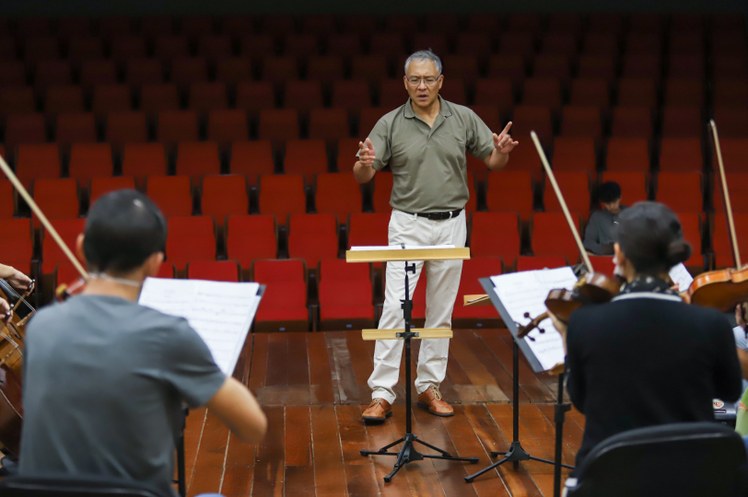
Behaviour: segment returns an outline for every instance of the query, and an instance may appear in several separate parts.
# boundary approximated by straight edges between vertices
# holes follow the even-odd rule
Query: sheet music
[[[546,311],[544,302],[550,290],[561,288],[571,289],[577,280],[570,266],[554,269],[548,269],[510,273],[491,277],[495,292],[514,322],[523,324]],[[544,370],[548,370],[560,363],[564,363],[564,352],[562,339],[549,318],[541,322],[540,327],[544,329],[546,333],[541,333],[536,329],[532,331],[523,339],[528,347],[532,350]],[[525,313],[529,313],[530,318],[525,317]]]
[[[260,301],[259,283],[241,283],[193,280],[146,278],[139,299],[139,303],[168,314],[184,317],[206,343],[216,363],[227,376],[232,375]]]
[[[354,246],[350,247],[350,251],[371,251],[375,250],[384,251],[397,251],[401,250],[424,249],[430,250],[447,249],[452,249],[456,247],[453,245],[425,245],[421,246],[404,244],[406,245],[371,246]]]
[[[693,278],[683,263],[679,263],[671,268],[669,272],[669,275],[674,284],[678,285],[679,292],[684,292],[688,290],[693,280]]]

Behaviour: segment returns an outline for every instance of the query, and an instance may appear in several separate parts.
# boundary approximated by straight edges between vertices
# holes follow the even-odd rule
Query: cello
[[[723,311],[729,311],[734,309],[738,303],[745,301],[748,297],[748,267],[742,267],[726,176],[716,124],[713,119],[708,123],[712,133],[720,175],[726,214],[733,253],[735,268],[727,268],[706,272],[696,276],[688,289],[687,293],[691,303],[716,308]]]
[[[11,314],[0,334],[0,443],[11,456],[18,457],[23,411],[21,396],[22,390],[23,343],[25,332],[24,327],[35,311],[27,301],[27,297],[33,290],[33,285],[23,294],[18,294],[6,281],[0,280],[0,297],[6,298],[11,306]],[[47,218],[15,175],[2,156],[0,156],[0,168],[5,174],[56,243],[84,279],[88,279],[88,274],[51,224]]]

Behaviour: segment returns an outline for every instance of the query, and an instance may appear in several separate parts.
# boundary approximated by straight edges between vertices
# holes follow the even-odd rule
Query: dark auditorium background
[[[142,15],[159,13],[184,14],[277,13],[294,13],[299,14],[357,12],[364,14],[384,14],[402,12],[426,14],[440,11],[457,12],[506,12],[527,11],[542,12],[575,11],[584,12],[599,11],[622,12],[632,11],[687,12],[746,11],[746,2],[739,0],[659,0],[655,2],[646,0],[585,0],[563,1],[526,0],[520,1],[472,0],[468,2],[459,2],[451,0],[433,0],[426,2],[400,2],[393,0],[374,2],[355,2],[344,0],[305,1],[241,0],[224,0],[207,2],[199,0],[171,0],[149,1],[145,0],[93,2],[86,0],[6,0],[3,4],[3,11],[6,16],[25,15],[101,15],[124,14]]]

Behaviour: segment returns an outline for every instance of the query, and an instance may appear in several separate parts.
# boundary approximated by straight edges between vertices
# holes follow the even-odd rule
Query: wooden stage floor
[[[481,476],[468,485],[463,478],[492,463],[490,451],[505,451],[512,439],[512,408],[511,341],[507,330],[485,329],[477,330],[456,330],[451,345],[447,377],[441,388],[444,398],[455,405],[455,417],[439,418],[414,407],[413,432],[423,440],[462,457],[479,457],[478,464],[427,459],[406,464],[389,484],[382,479],[393,468],[395,456],[360,456],[360,449],[375,450],[405,434],[404,386],[401,380],[393,416],[381,425],[363,425],[359,414],[371,398],[366,382],[372,366],[373,342],[362,341],[360,331],[254,334],[254,352],[250,354],[249,342],[237,368],[237,375],[248,384],[263,406],[269,421],[268,435],[258,447],[236,441],[218,421],[201,409],[189,413],[185,437],[187,495],[219,491],[227,497],[269,496],[307,497],[370,496],[553,496],[553,466],[531,461],[504,465]],[[555,431],[553,423],[556,377],[534,374],[524,358],[520,356],[520,440],[524,449],[534,456],[553,460]],[[564,430],[563,461],[571,465],[581,440],[584,418],[577,411],[567,412]],[[412,355],[417,358],[417,340]],[[419,452],[431,453],[421,445]]]

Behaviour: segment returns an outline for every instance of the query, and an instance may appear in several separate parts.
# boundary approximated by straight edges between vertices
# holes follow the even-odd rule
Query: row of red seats
[[[126,143],[157,141],[172,147],[178,143],[202,140],[217,141],[223,148],[234,141],[244,141],[251,137],[271,141],[275,150],[280,152],[285,141],[304,138],[324,140],[331,144],[346,137],[362,138],[368,134],[379,118],[391,108],[361,108],[355,128],[346,109],[313,109],[306,120],[297,109],[260,109],[257,123],[250,127],[247,111],[235,109],[209,111],[204,126],[196,110],[166,110],[157,112],[152,129],[147,113],[138,111],[111,112],[99,123],[93,113],[80,112],[62,113],[48,118],[54,123],[51,127],[46,115],[39,113],[12,114],[5,119],[3,143],[12,155],[20,144],[55,142],[68,146],[73,143],[95,143],[102,137],[118,150]],[[676,137],[698,138],[704,136],[705,122],[703,113],[697,107],[666,107],[660,120],[649,107],[617,107],[612,109],[609,125],[598,107],[578,106],[564,106],[557,122],[551,108],[537,105],[518,105],[513,108],[510,116],[501,116],[498,106],[473,106],[492,130],[500,130],[509,118],[513,121],[512,135],[521,140],[529,140],[529,131],[534,129],[546,147],[550,147],[554,136],[600,139],[607,135],[617,138],[641,138],[646,142],[659,134],[667,138]],[[720,127],[721,136],[729,138],[748,138],[748,113],[740,107],[715,109],[713,117]]]
[[[290,140],[283,143],[282,154],[277,162],[270,141],[235,141],[223,155],[217,142],[177,142],[172,165],[163,143],[129,143],[123,146],[121,155],[108,143],[73,143],[66,155],[64,148],[55,143],[30,144],[20,145],[9,161],[24,184],[31,185],[34,179],[72,177],[84,188],[91,179],[119,175],[134,177],[140,183],[147,176],[183,175],[192,177],[196,181],[206,175],[225,173],[245,175],[250,185],[256,185],[258,176],[281,172],[304,175],[309,184],[314,176],[334,171],[348,172],[355,160],[358,139],[339,139],[332,154],[324,140]],[[697,138],[664,138],[654,145],[644,138],[610,138],[603,147],[592,138],[555,137],[546,152],[556,172],[584,172],[590,177],[599,169],[608,172],[630,172],[647,173],[654,169],[660,172],[709,172],[713,163],[711,147]],[[748,139],[725,138],[722,142],[722,155],[729,172],[748,172]],[[524,143],[514,151],[509,171],[523,170],[539,178],[541,167],[540,159],[530,143]],[[480,159],[469,157],[467,170],[482,182],[488,176],[488,169]]]
[[[391,56],[380,54],[357,54],[349,59],[334,55],[299,57],[266,55],[262,58],[229,56],[213,60],[205,57],[171,56],[165,62],[155,58],[129,56],[120,65],[113,59],[90,58],[78,63],[68,59],[46,58],[32,65],[19,61],[7,60],[0,85],[5,86],[30,84],[38,90],[44,90],[50,86],[78,83],[88,92],[96,85],[126,84],[134,89],[146,84],[173,82],[185,91],[190,83],[214,80],[233,85],[241,81],[261,80],[275,83],[280,91],[285,81],[299,79],[318,80],[328,83],[339,80],[362,80],[375,84],[387,79],[398,79],[402,74],[402,65],[408,52]],[[620,77],[627,78],[677,79],[684,78],[720,80],[743,77],[748,71],[748,53],[721,53],[712,59],[696,56],[690,51],[684,54],[659,55],[650,51],[617,57],[613,54],[597,55],[575,54],[566,55],[550,54],[523,55],[511,50],[506,52],[490,53],[484,57],[474,54],[443,56],[444,75],[451,80],[464,79],[470,87],[478,78],[495,77],[509,77],[516,85],[529,76],[555,78],[567,83],[574,78],[602,78],[609,83]]]
[[[384,79],[372,84],[362,79],[347,80],[331,79],[328,89],[323,79],[286,79],[278,95],[271,81],[242,81],[233,88],[225,82],[209,82],[190,77],[182,83],[142,83],[135,92],[128,84],[110,83],[96,83],[87,90],[86,86],[67,83],[54,83],[36,91],[32,86],[16,85],[0,87],[0,116],[42,110],[48,114],[91,111],[103,118],[107,113],[137,110],[153,115],[160,111],[185,108],[204,113],[215,110],[233,108],[244,110],[255,115],[261,110],[282,107],[293,108],[305,114],[313,110],[332,107],[350,112],[373,106],[395,108],[407,98],[402,78]],[[600,77],[584,77],[572,79],[567,85],[561,79],[550,76],[528,77],[516,85],[509,76],[502,76],[470,79],[468,73],[460,73],[460,77],[446,79],[441,91],[446,99],[457,103],[473,105],[497,105],[502,113],[508,112],[513,106],[525,104],[546,106],[557,112],[565,105],[598,107],[604,113],[615,107],[687,107],[702,111],[708,99],[715,108],[748,105],[748,93],[742,77],[723,78],[715,81],[709,92],[703,78],[672,78],[665,81],[661,105],[659,93],[660,84],[650,78],[622,78],[613,82]],[[186,88],[183,96],[179,86]]]
[[[251,276],[246,276],[235,260],[197,260],[189,263],[183,272],[175,271],[173,265],[167,262],[162,265],[158,277],[166,278],[181,277],[219,281],[256,281],[266,287],[254,324],[254,331],[296,331],[374,328],[381,311],[381,295],[377,296],[376,289],[383,286],[383,274],[372,270],[369,264],[349,264],[341,259],[322,259],[314,272],[314,277],[310,278],[304,261],[297,259],[259,259],[252,264]],[[475,257],[464,262],[458,293],[458,305],[466,294],[483,293],[477,279],[502,273],[501,259],[497,257]],[[492,307],[466,307],[455,305],[453,323],[455,327],[480,327],[497,326],[499,319]],[[563,257],[551,256],[546,257],[520,256],[517,270],[527,270],[562,266],[568,264]],[[425,314],[425,273],[412,296],[414,305],[413,314],[416,324],[422,324]],[[613,267],[609,257],[593,259],[601,272]],[[68,282],[61,273],[54,273],[47,280],[53,287]]]
[[[328,31],[317,33],[295,33],[290,30],[279,33],[259,33],[248,30],[238,33],[207,33],[193,36],[166,31],[149,35],[129,33],[95,35],[82,33],[70,36],[37,33],[30,35],[0,37],[0,49],[7,58],[20,57],[32,62],[51,57],[69,56],[73,60],[107,56],[121,60],[131,57],[154,56],[164,61],[177,56],[203,55],[223,57],[240,54],[249,56],[280,53],[303,57],[323,53],[342,55],[365,53],[403,54],[422,47],[431,47],[439,53],[484,54],[495,49],[523,54],[538,50],[550,53],[616,53],[622,48],[628,51],[659,51],[666,47],[673,53],[704,51],[708,39],[715,47],[714,51],[735,50],[745,33],[745,25],[708,30],[691,27],[684,29],[672,29],[667,33],[657,28],[631,31],[624,33],[596,29],[587,31],[561,30],[506,29],[489,32],[467,29],[450,32],[443,30],[381,29],[368,31],[360,29],[361,22],[357,22],[354,28],[340,32]]]
[[[254,14],[222,16],[200,15],[171,16],[167,15],[153,15],[137,17],[121,16],[109,16],[100,18],[31,16],[16,19],[2,18],[0,24],[4,32],[25,36],[29,34],[56,34],[64,38],[97,34],[107,39],[124,34],[139,34],[147,37],[178,33],[193,37],[219,33],[238,35],[249,33],[266,33],[280,35],[299,33],[326,34],[344,31],[354,31],[367,34],[385,30],[412,34],[425,31],[453,35],[462,31],[496,34],[506,31],[555,32],[609,32],[618,34],[626,32],[698,32],[707,28],[717,33],[725,30],[745,28],[741,14],[728,12],[711,13],[599,12],[583,13],[573,12],[557,12],[545,14],[537,12],[481,12],[462,14],[451,12],[432,12],[424,14],[395,13],[381,16],[369,16],[366,23],[361,23],[359,14]]]
[[[175,216],[170,218],[166,250],[167,261],[178,271],[184,271],[190,261],[215,260],[222,244],[225,248],[225,256],[248,270],[256,259],[275,258],[281,251],[274,217],[266,215],[229,216],[226,229],[217,236],[213,220],[207,216]],[[577,261],[579,252],[561,212],[534,213],[528,225],[521,223],[517,213],[478,212],[471,215],[468,244],[474,256],[500,256],[506,268],[515,268],[517,257],[523,254],[564,257],[570,263]],[[343,246],[387,245],[388,213],[352,214],[346,233],[347,244],[340,238],[335,216],[323,214],[296,214],[290,216],[288,229],[283,237],[287,255],[292,258],[300,258],[313,268],[322,259],[338,257]],[[65,276],[74,277],[73,268],[49,235],[42,229],[37,255],[35,251],[33,233],[28,218],[0,219],[5,235],[5,242],[2,250],[4,259],[27,270],[34,261],[40,261],[40,273],[47,276],[59,270]],[[725,214],[715,214],[709,219],[697,213],[679,213],[685,237],[693,246],[693,256],[686,264],[700,270],[715,265],[722,267],[732,265]],[[65,242],[72,244],[83,228],[84,218],[56,219],[53,225]],[[748,241],[748,212],[735,215],[740,245]],[[573,218],[577,225],[580,218],[574,213]],[[705,262],[701,254],[710,256]]]
[[[198,181],[191,181],[189,176],[150,176],[139,186],[131,176],[101,177],[90,179],[90,193],[83,196],[73,178],[43,178],[36,180],[32,189],[33,196],[50,219],[76,217],[105,192],[116,189],[141,187],[162,209],[167,216],[182,216],[200,213],[211,216],[221,228],[227,216],[252,213],[271,214],[284,226],[289,215],[310,212],[334,215],[343,224],[350,214],[371,210],[375,212],[388,212],[392,178],[391,174],[379,173],[372,184],[360,188],[350,173],[320,173],[306,189],[302,175],[262,175],[257,187],[249,189],[245,178],[240,175],[207,175]],[[713,210],[723,212],[720,181],[716,178],[705,184],[705,179],[700,172],[661,172],[649,180],[645,172],[603,172],[599,181],[617,181],[622,187],[625,203],[653,199],[666,203],[679,212],[699,213]],[[491,212],[516,212],[526,221],[536,211],[557,212],[561,209],[547,178],[536,184],[528,171],[508,170],[504,172],[489,174],[484,185],[469,181],[470,199],[466,207],[468,213],[485,209]],[[593,202],[592,193],[597,183],[587,172],[559,171],[555,175],[571,209],[586,218]],[[728,174],[734,212],[748,212],[748,172]],[[8,183],[0,183],[6,196],[0,213],[6,217],[21,214],[22,210],[14,205],[12,189]]]
[[[218,261],[195,254],[194,258],[185,264],[184,269],[175,272],[175,266],[170,258],[163,267],[160,276],[171,277],[176,274],[194,278],[227,280],[255,280],[268,286],[262,313],[257,317],[258,322],[268,322],[258,330],[285,329],[289,319],[302,329],[316,328],[316,310],[312,310],[310,323],[309,296],[303,262],[299,260],[284,260],[270,261],[258,259],[250,263],[251,271],[242,270],[236,261]],[[321,320],[328,323],[321,325],[322,329],[356,328],[368,325],[368,320],[376,318],[372,313],[372,302],[382,300],[378,297],[373,298],[372,283],[368,267],[364,270],[350,270],[343,260],[324,258],[309,266],[321,268],[314,273],[319,283],[317,299]],[[482,293],[476,278],[497,274],[506,269],[502,264],[502,257],[492,254],[483,257],[474,225],[471,243],[472,262],[466,262],[463,271],[458,302],[462,301],[462,294]],[[547,267],[556,267],[577,261],[576,251],[569,256],[557,254],[542,256],[514,256],[517,271]],[[61,260],[56,264],[46,264],[53,268],[49,274],[43,273],[46,263],[42,264],[39,276],[42,282],[42,291],[45,296],[60,283],[72,281],[76,276],[66,261]],[[715,228],[715,248],[719,239],[721,246],[717,262],[730,265],[731,253],[727,240],[726,227],[722,230]],[[456,306],[455,319],[488,319],[496,316]],[[690,216],[680,215],[686,238],[693,241],[698,234]],[[421,282],[414,297],[416,308],[414,315],[415,319],[423,318],[423,287]],[[612,272],[611,257],[593,257],[597,271]],[[513,233],[510,226],[497,226],[493,219],[487,237],[495,244],[497,228],[503,228],[510,239]],[[547,240],[554,244],[569,239],[568,229],[563,228],[567,235],[559,237],[549,233]],[[182,243],[197,239],[193,233],[173,242],[172,248]],[[19,264],[17,259],[8,257],[7,261],[26,271],[27,265]],[[748,217],[738,217],[738,224],[748,229]],[[82,220],[75,220],[71,233],[82,229]],[[61,231],[65,239],[70,237],[66,230],[67,225],[63,223]],[[284,269],[275,277],[271,266]],[[288,267],[302,268],[290,270],[296,275],[291,277]],[[288,306],[296,307],[295,312],[288,312]],[[366,318],[367,324],[355,321]],[[325,272],[325,266],[336,268]],[[38,274],[29,268],[29,274]],[[557,226],[561,219],[554,219]],[[715,219],[716,223],[725,219]]]

